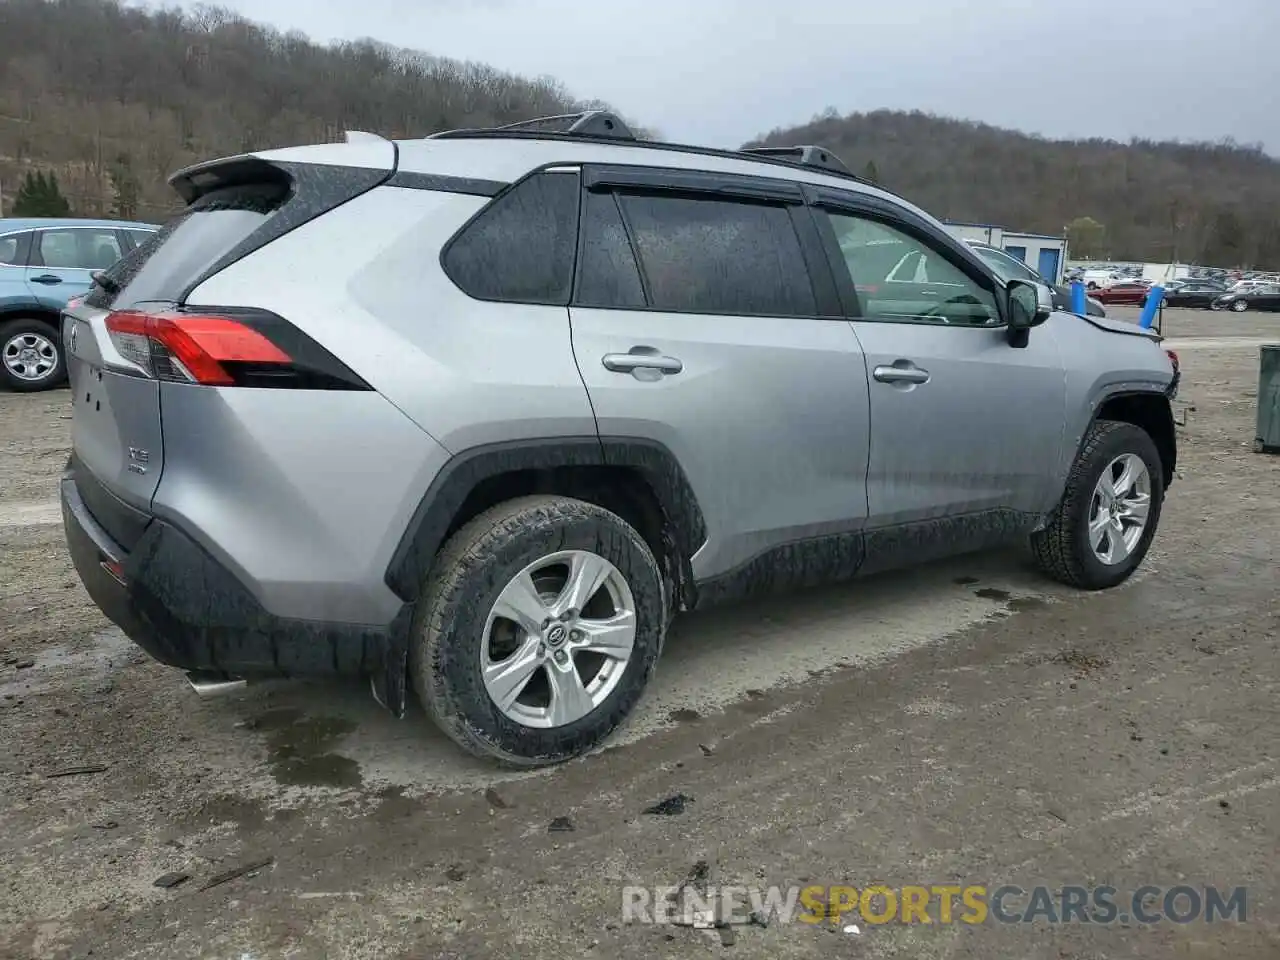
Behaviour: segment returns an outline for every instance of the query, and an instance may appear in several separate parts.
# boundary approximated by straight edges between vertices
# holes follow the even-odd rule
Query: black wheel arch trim
[[[450,459],[435,477],[413,513],[388,566],[384,581],[405,603],[417,600],[424,580],[468,496],[481,482],[509,473],[570,467],[620,467],[635,470],[651,487],[664,513],[668,532],[685,566],[707,537],[704,516],[687,477],[674,454],[661,443],[643,438],[612,436],[583,436],[521,440],[484,445],[461,452]]]
[[[0,325],[17,320],[31,320],[46,323],[56,330],[59,328],[59,321],[60,315],[58,311],[35,303],[0,306]]]
[[[1177,459],[1177,441],[1176,428],[1168,388],[1156,386],[1140,387],[1126,384],[1112,387],[1098,395],[1094,402],[1092,415],[1078,440],[1073,458],[1068,465],[1068,469],[1079,457],[1094,425],[1103,418],[1102,414],[1107,405],[1114,400],[1132,397],[1150,400],[1163,400],[1161,407],[1163,418],[1162,427],[1170,441],[1168,449],[1168,462],[1163,464],[1165,473],[1163,487],[1165,493],[1175,480]],[[1161,446],[1162,437],[1152,437],[1163,457],[1166,452]]]

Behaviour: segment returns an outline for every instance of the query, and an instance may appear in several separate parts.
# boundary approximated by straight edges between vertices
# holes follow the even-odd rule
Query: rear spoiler
[[[250,184],[277,185],[287,191],[293,182],[288,172],[275,164],[254,155],[239,155],[232,157],[203,162],[180,170],[170,176],[168,182],[188,205],[216,189]]]
[[[244,185],[275,186],[287,191],[294,183],[298,166],[331,166],[336,162],[332,156],[321,157],[300,155],[307,152],[332,148],[334,143],[298,148],[286,148],[258,153],[237,155],[203,162],[180,170],[170,176],[168,182],[188,205],[214,190]],[[394,142],[373,133],[352,130],[345,133],[345,143],[349,145],[383,145],[390,154],[390,164],[355,165],[352,169],[381,170],[381,179],[390,178],[398,165],[398,149]]]

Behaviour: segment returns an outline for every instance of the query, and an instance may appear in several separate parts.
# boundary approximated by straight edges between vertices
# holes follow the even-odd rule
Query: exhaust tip
[[[247,687],[247,680],[221,673],[197,672],[193,671],[186,674],[186,678],[193,691],[202,699],[210,699],[227,695],[241,691]]]

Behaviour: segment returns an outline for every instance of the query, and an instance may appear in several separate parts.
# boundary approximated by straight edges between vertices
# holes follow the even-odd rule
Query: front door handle
[[[631,352],[623,354],[612,353],[602,356],[602,363],[605,368],[613,372],[630,373],[640,370],[651,370],[670,375],[679,374],[683,369],[683,362],[677,358],[658,354],[653,348],[641,347],[633,347]]]
[[[40,275],[30,278],[31,282],[47,285],[55,285],[63,282],[61,277],[49,274]]]
[[[899,361],[892,365],[884,365],[876,366],[873,371],[874,380],[884,383],[896,383],[923,384],[928,382],[930,378],[929,372],[905,361]]]

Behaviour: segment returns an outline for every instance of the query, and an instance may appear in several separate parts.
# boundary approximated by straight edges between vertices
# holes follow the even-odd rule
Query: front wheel
[[[1231,310],[1238,313],[1245,312],[1248,308],[1247,302],[1243,300],[1236,300],[1231,305]]]
[[[1158,450],[1147,432],[1129,423],[1100,420],[1091,427],[1067,481],[1064,496],[1045,529],[1032,535],[1031,546],[1038,563],[1047,574],[1070,585],[1092,590],[1110,588],[1124,582],[1141,563],[1148,550],[1158,524],[1164,494],[1163,469]]]
[[[654,669],[664,640],[666,615],[662,577],[651,551],[639,534],[620,517],[596,505],[566,497],[536,496],[516,499],[489,509],[457,531],[441,552],[426,585],[410,642],[410,674],[420,700],[436,724],[466,751],[514,766],[531,767],[559,762],[583,753],[601,743],[635,707]]]
[[[34,319],[19,319],[0,326],[0,381],[14,391],[30,392],[52,389],[66,380],[66,366],[59,333],[47,323]]]

